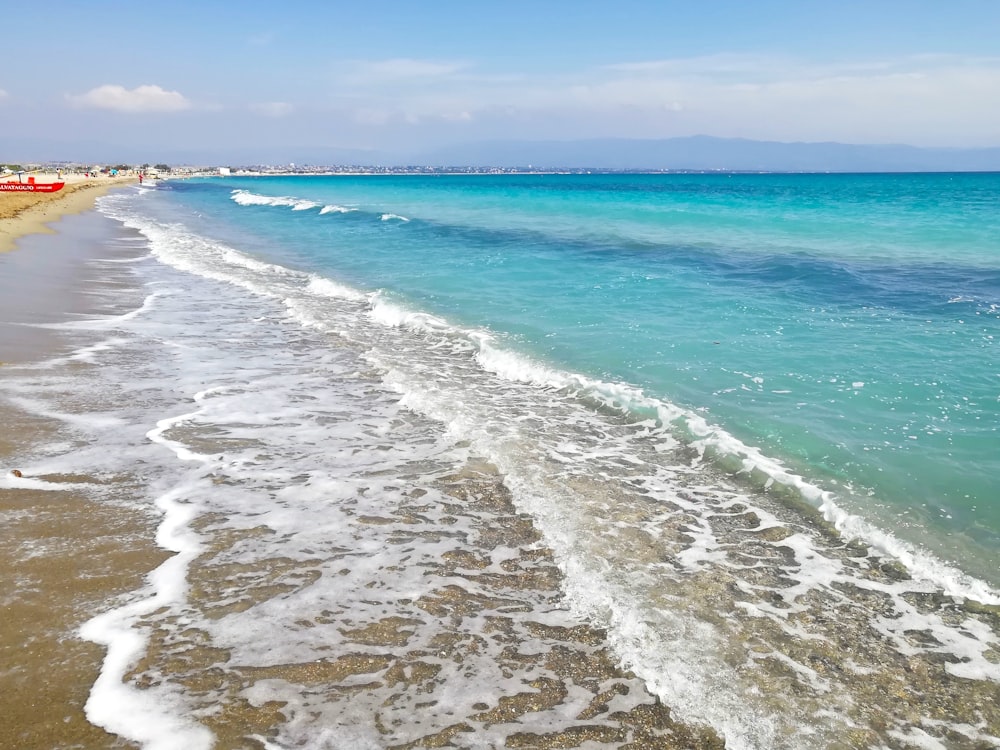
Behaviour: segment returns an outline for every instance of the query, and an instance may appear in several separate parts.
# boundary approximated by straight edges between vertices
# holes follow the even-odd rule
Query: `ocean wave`
[[[297,301],[302,297],[340,297],[356,302],[368,298],[369,316],[380,325],[445,335],[452,344],[472,354],[483,369],[503,379],[567,393],[637,419],[654,418],[657,424],[672,429],[703,458],[773,494],[781,486],[814,508],[846,538],[860,538],[880,552],[901,562],[915,575],[942,588],[947,594],[1000,605],[1000,594],[988,585],[841,507],[835,493],[794,472],[777,459],[745,443],[697,413],[645,393],[642,389],[626,383],[605,381],[544,364],[499,344],[492,332],[455,326],[438,316],[412,308],[381,293],[370,294],[333,281],[255,259],[235,249],[188,234],[175,227],[163,227],[127,218],[126,223],[154,239],[153,254],[183,269],[236,284],[254,292],[283,299],[304,325],[322,326],[324,321]],[[232,273],[236,267],[252,272],[248,275]],[[280,288],[274,285],[278,279],[285,279]]]
[[[532,518],[565,577],[565,603],[576,615],[607,629],[615,655],[682,717],[720,727],[732,748],[821,746],[818,739],[796,743],[781,732],[813,732],[819,704],[835,727],[857,706],[852,677],[880,669],[882,656],[945,658],[944,677],[996,681],[988,650],[995,641],[983,621],[969,615],[958,626],[950,619],[966,599],[996,605],[1000,600],[995,590],[843,508],[839,496],[701,416],[633,385],[567,370],[528,355],[502,333],[453,323],[447,317],[418,308],[387,291],[363,291],[328,278],[253,259],[236,248],[131,214],[126,220],[149,236],[155,257],[169,265],[282,302],[295,322],[316,332],[323,345],[352,347],[399,397],[398,404],[443,426],[448,434],[499,469],[520,510]],[[868,639],[852,656],[861,661],[855,671],[828,657],[858,637]],[[394,450],[399,443],[381,428],[371,433],[380,450]],[[350,410],[322,416],[332,424],[351,424]],[[309,443],[325,447],[322,434]],[[925,603],[945,601],[938,610]]]
[[[341,214],[355,212],[359,210],[356,208],[352,208],[329,204],[331,205],[325,205],[320,211],[320,215],[331,213]]]
[[[949,595],[1000,606],[1000,593],[984,582],[969,576],[953,566],[844,509],[838,502],[835,493],[788,469],[782,462],[743,442],[720,426],[709,423],[701,415],[645,393],[639,388],[626,383],[604,381],[546,365],[520,353],[497,345],[495,336],[486,331],[459,328],[436,316],[410,310],[406,306],[377,295],[373,299],[372,318],[382,324],[429,332],[442,332],[466,342],[483,368],[503,379],[566,392],[639,419],[654,417],[657,425],[676,429],[687,443],[707,459],[750,481],[756,487],[771,492],[782,486],[815,509],[847,539],[860,539],[882,554],[900,561],[913,576],[939,587]]]
[[[325,277],[314,275],[310,277],[306,287],[306,291],[311,294],[326,297],[348,299],[348,300],[359,301],[366,299],[367,295],[358,290]]]
[[[320,204],[314,201],[284,196],[268,196],[252,193],[246,190],[237,189],[232,191],[231,198],[235,203],[244,206],[266,206],[289,207],[296,211],[308,210],[319,206]]]

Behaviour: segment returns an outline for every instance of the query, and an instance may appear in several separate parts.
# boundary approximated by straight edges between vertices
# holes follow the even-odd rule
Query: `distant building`
[[[228,167],[220,167],[219,166],[218,171],[221,176],[230,176],[231,174],[231,169]]]

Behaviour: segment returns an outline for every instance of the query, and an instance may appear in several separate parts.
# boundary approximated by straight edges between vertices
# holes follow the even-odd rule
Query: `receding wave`
[[[302,301],[314,297],[340,298],[356,302],[366,299],[370,317],[381,325],[443,335],[449,340],[473,354],[480,367],[505,380],[562,392],[636,419],[651,419],[658,427],[668,428],[702,456],[765,489],[783,486],[805,501],[847,537],[857,537],[908,566],[912,574],[934,582],[951,595],[973,598],[984,603],[1000,605],[1000,594],[985,583],[969,577],[953,567],[838,506],[836,494],[789,470],[781,461],[749,446],[717,425],[713,425],[698,414],[644,393],[641,389],[627,383],[609,382],[543,364],[500,344],[494,333],[455,326],[438,316],[413,309],[380,293],[368,293],[320,276],[298,272],[277,264],[262,262],[232,248],[192,234],[181,241],[179,228],[137,222],[123,216],[124,223],[135,227],[154,240],[154,254],[173,265],[197,274],[237,284],[253,292],[283,298],[292,308],[305,309]],[[307,316],[300,321],[315,327],[323,322]],[[190,252],[190,246],[198,246],[197,252]]]
[[[917,741],[928,723],[912,719],[896,695],[915,673],[935,674],[921,694],[907,693],[911,702],[934,700],[964,714],[934,716],[951,732],[971,742],[992,742],[991,724],[963,708],[996,688],[996,641],[989,608],[1000,605],[1000,594],[987,585],[843,508],[836,494],[690,411],[627,383],[604,380],[533,359],[501,332],[461,326],[385,291],[356,289],[339,281],[265,262],[175,224],[157,223],[116,200],[104,200],[101,209],[148,236],[154,256],[170,266],[280,302],[291,322],[340,341],[363,358],[410,411],[430,417],[499,470],[519,510],[530,515],[564,575],[565,604],[577,615],[604,628],[616,657],[682,718],[719,727],[731,748],[824,747],[863,723],[874,704],[894,742]]]
[[[788,469],[778,460],[766,455],[695,413],[644,393],[640,388],[624,383],[605,381],[551,367],[496,344],[496,338],[488,333],[453,327],[441,318],[421,312],[408,311],[403,305],[385,301],[376,294],[372,317],[385,325],[402,326],[429,332],[444,332],[466,340],[483,368],[505,379],[564,392],[614,410],[634,419],[651,419],[659,427],[669,426],[702,455],[750,480],[762,489],[773,489],[777,484],[794,492],[796,497],[806,501],[848,538],[860,538],[881,552],[899,560],[915,575],[939,586],[950,595],[970,598],[989,604],[1000,605],[1000,594],[987,584],[972,577],[838,506],[836,495]]]

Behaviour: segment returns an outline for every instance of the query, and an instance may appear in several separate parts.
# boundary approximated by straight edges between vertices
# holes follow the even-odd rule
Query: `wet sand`
[[[72,490],[48,491],[19,488],[9,479],[12,470],[22,470],[29,479],[32,471],[18,460],[53,437],[56,421],[23,411],[6,398],[0,398],[0,573],[0,599],[3,605],[0,639],[0,747],[28,749],[129,747],[86,719],[83,708],[104,656],[103,649],[78,637],[78,627],[113,599],[140,587],[145,575],[166,557],[152,542],[156,519],[124,507],[101,505]],[[15,219],[4,216],[2,237],[17,248],[0,256],[0,361],[0,392],[11,363],[39,361],[64,347],[57,332],[21,325],[63,319],[67,314],[92,311],[79,289],[81,260],[98,250],[103,218],[68,215],[91,208],[95,197],[120,184],[84,185],[66,195],[35,201],[20,201],[22,209]],[[53,222],[61,216],[67,217],[53,227],[57,234],[39,234],[39,222]],[[6,199],[35,196],[0,195],[0,207],[10,213],[16,201]],[[71,483],[78,478],[46,476],[47,481]],[[123,482],[122,495],[130,491]]]
[[[124,514],[120,508],[103,507],[71,492],[32,491],[0,489],[0,515],[4,527],[0,539],[0,578],[4,592],[4,621],[0,629],[0,698],[4,719],[0,727],[0,746],[8,748],[103,747],[128,747],[86,720],[83,708],[101,666],[105,650],[77,636],[79,626],[102,608],[109,599],[139,587],[146,572],[157,565],[163,554],[151,546],[152,530],[142,516]],[[8,410],[1,415],[5,421],[12,417]]]

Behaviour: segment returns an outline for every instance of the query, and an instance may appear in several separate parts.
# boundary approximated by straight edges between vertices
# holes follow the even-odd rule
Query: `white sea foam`
[[[201,547],[187,526],[194,515],[194,509],[181,501],[192,488],[180,487],[161,496],[156,503],[165,515],[157,533],[157,543],[163,548],[177,553],[150,574],[148,589],[138,593],[140,599],[92,618],[81,627],[80,634],[83,638],[105,646],[107,650],[101,672],[93,687],[85,706],[87,718],[96,725],[140,743],[147,750],[205,749],[213,747],[214,737],[208,729],[186,717],[185,699],[177,690],[162,686],[140,690],[123,682],[123,677],[145,650],[147,639],[136,626],[139,618],[160,608],[175,605],[185,597],[187,565],[199,554]]]
[[[94,412],[84,413],[65,411],[50,406],[43,400],[20,396],[9,397],[10,402],[24,411],[62,422],[72,426],[84,429],[99,427],[116,427],[123,424],[123,419],[119,413],[104,413]]]
[[[836,606],[851,607],[853,601],[831,583],[890,597],[900,617],[871,621],[881,636],[904,654],[916,653],[905,631],[926,630],[965,661],[948,668],[963,679],[988,679],[990,633],[973,622],[959,631],[934,614],[924,614],[900,600],[900,593],[940,591],[994,603],[996,593],[840,509],[832,495],[688,410],[655,398],[626,383],[608,382],[553,367],[519,353],[495,332],[462,328],[383,293],[366,295],[327,279],[268,264],[178,228],[127,217],[151,239],[157,258],[186,271],[252,292],[273,305],[247,300],[247,315],[213,341],[253,341],[206,371],[206,353],[178,340],[170,343],[196,375],[187,380],[197,411],[158,419],[149,437],[178,458],[200,463],[222,481],[209,487],[187,485],[236,529],[264,526],[283,542],[274,548],[309,571],[317,550],[338,537],[343,509],[378,517],[380,499],[392,494],[396,478],[385,462],[410,467],[439,458],[443,447],[426,433],[410,444],[401,437],[395,402],[361,418],[330,383],[349,382],[358,365],[330,372],[329,354],[316,342],[286,350],[282,343],[297,337],[286,329],[269,337],[278,302],[311,331],[341,333],[400,396],[399,404],[445,424],[454,440],[493,462],[502,471],[521,511],[530,513],[563,570],[567,602],[576,614],[606,627],[614,652],[684,719],[710,722],[727,736],[727,748],[808,747],[812,712],[797,717],[793,699],[778,711],[747,675],[775,661],[809,692],[830,702],[829,726],[837,726],[852,701],[842,685],[779,650],[752,653],[745,664],[725,658],[726,643],[743,614],[803,641],[825,637],[794,616],[808,614],[808,596],[820,591]],[[742,595],[731,611],[696,617],[697,597],[682,596],[685,576],[725,576],[738,569],[716,521],[753,510],[759,530],[781,527],[778,517],[713,469],[711,458],[733,459],[739,473],[761,487],[783,484],[809,500],[848,537],[855,536],[907,564],[917,580],[901,584],[864,581],[842,559],[822,554],[815,537],[800,530],[772,545],[788,556],[774,600],[760,595],[768,586],[736,578],[731,587]],[[373,534],[351,544],[358,555],[326,588],[312,586],[210,623],[213,641],[249,663],[274,664],[303,658],[344,638],[336,628],[298,625],[301,614],[344,602],[362,621],[383,616],[359,591],[386,548],[386,538]],[[336,726],[346,709],[321,705],[285,681],[257,683],[251,699],[259,706],[270,700],[287,701],[288,736],[304,746],[317,742],[317,728],[307,715],[322,716],[319,725]],[[222,432],[235,446],[217,454],[184,436],[204,424]],[[418,567],[402,567],[398,581],[386,582],[415,598],[424,584]],[[471,707],[473,688],[460,674],[445,671],[458,690],[452,705]],[[487,687],[495,675],[486,663],[471,660],[463,667]],[[252,636],[263,621],[276,636],[266,642]],[[672,542],[667,527],[677,517],[683,542]],[[383,404],[381,392],[369,386],[364,404]],[[387,473],[386,478],[350,474],[364,466]],[[508,685],[481,688],[488,703]],[[419,554],[441,557],[443,547],[430,543]],[[698,449],[700,458],[684,458],[684,445]],[[434,667],[451,670],[448,658],[437,657]],[[501,573],[500,556],[486,569]],[[649,516],[634,520],[633,505]],[[184,299],[167,294],[164,304]]]
[[[361,301],[366,299],[366,295],[353,288],[324,277],[313,275],[309,279],[306,289],[308,293],[326,297],[341,298],[356,301]]]
[[[373,320],[383,325],[391,327],[403,327],[430,332],[452,331],[459,332],[443,319],[428,313],[409,310],[405,305],[394,302],[388,299],[382,293],[377,293],[371,297],[371,306],[370,315]]]
[[[264,206],[289,207],[296,211],[308,210],[319,206],[320,204],[314,201],[284,196],[268,196],[252,193],[248,191],[238,189],[231,192],[231,199],[238,204],[244,206]]]
[[[711,450],[718,455],[735,457],[741,462],[743,472],[749,476],[759,471],[771,483],[779,483],[793,489],[822,513],[845,537],[862,539],[883,554],[901,561],[916,578],[940,587],[951,596],[969,598],[988,604],[1000,604],[1000,593],[984,582],[973,578],[929,553],[919,549],[838,506],[835,494],[816,485],[790,470],[779,461],[744,443],[718,426],[710,424],[699,414],[644,394],[641,389],[627,384],[602,381],[540,364],[521,354],[494,345],[494,338],[487,332],[456,328],[436,316],[409,310],[403,305],[377,300],[372,312],[373,319],[384,325],[430,331],[444,331],[474,344],[477,359],[483,368],[505,379],[532,384],[594,398],[609,407],[625,412],[655,414],[661,424],[680,427],[689,433],[693,446],[704,452]]]
[[[320,214],[334,213],[337,214],[349,213],[358,211],[357,208],[346,207],[333,204],[326,205],[320,210]]]
[[[140,307],[122,314],[97,317],[90,317],[78,320],[71,320],[46,324],[36,323],[26,324],[34,327],[58,330],[84,329],[89,330],[102,330],[116,327],[148,311],[153,305],[160,292],[153,292],[145,297]],[[84,351],[84,347],[77,351]]]
[[[34,472],[45,473],[34,465],[27,465],[17,471],[22,471],[21,478],[13,474],[14,469],[9,470],[0,476],[0,488],[15,489],[51,491],[84,490],[89,488],[85,483],[75,482],[57,482],[49,481],[32,476]]]
[[[775,736],[764,714],[750,718],[746,724],[733,724],[731,708],[745,700],[745,687],[736,690],[726,699],[726,688],[740,682],[719,663],[689,640],[688,624],[673,629],[661,621],[657,627],[685,645],[671,652],[683,660],[650,668],[652,655],[662,653],[648,639],[625,637],[633,620],[645,622],[649,615],[633,610],[630,596],[623,594],[607,599],[595,598],[602,590],[606,598],[612,589],[594,587],[601,575],[593,570],[577,570],[573,561],[581,544],[563,505],[552,500],[558,490],[541,478],[522,482],[524,468],[507,454],[511,439],[481,412],[462,416],[463,404],[447,401],[395,370],[389,380],[402,392],[406,405],[446,422],[456,435],[473,439],[475,445],[501,468],[512,488],[543,528],[547,540],[556,548],[567,577],[567,589],[585,616],[603,621],[612,612],[609,637],[624,662],[646,679],[681,716],[727,728],[732,747],[770,747]],[[467,339],[478,343],[476,358],[485,369],[512,381],[595,399],[624,413],[656,413],[660,425],[681,425],[702,451],[738,457],[746,474],[761,472],[771,484],[778,482],[796,489],[800,496],[810,500],[849,538],[861,538],[885,555],[904,560],[916,580],[886,589],[894,597],[907,590],[946,590],[950,595],[990,603],[998,601],[991,587],[896,539],[836,506],[833,496],[694,414],[646,396],[638,389],[619,383],[606,383],[539,364],[495,345],[495,338],[478,331]],[[811,591],[827,590],[831,581],[853,581],[853,575],[839,562],[819,553],[804,535],[794,535],[781,543],[795,550],[797,585],[782,591],[786,609],[760,607],[784,629],[789,629],[788,616],[801,609],[793,603]],[[984,679],[991,665],[985,655],[994,639],[984,628],[967,641],[953,636],[941,640],[962,653],[963,663],[952,670],[963,677]],[[724,558],[713,532],[691,521],[687,533],[703,529],[676,559],[693,570],[707,563],[720,563]],[[425,332],[443,328],[440,319],[430,328],[422,317],[397,307],[376,318],[388,326],[409,326]],[[677,682],[660,683],[657,674],[689,674],[691,683],[709,691],[677,689]],[[936,617],[921,616],[912,626],[939,634],[952,629]],[[777,525],[760,507],[761,528]],[[676,503],[681,500],[667,488],[663,493]],[[815,673],[800,664],[798,671],[804,676]],[[894,642],[901,643],[902,630],[890,636]],[[752,708],[743,706],[742,716],[752,717]],[[559,516],[547,521],[548,513],[558,508]],[[705,512],[692,504],[691,513]],[[462,336],[453,328],[448,336]]]

